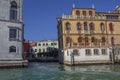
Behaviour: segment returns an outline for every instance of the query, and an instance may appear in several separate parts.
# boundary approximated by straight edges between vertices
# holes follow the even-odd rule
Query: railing
[[[106,16],[83,16],[71,15],[64,15],[63,14],[62,19],[89,19],[93,20],[91,19],[96,20],[94,19],[99,20],[119,20],[117,19],[113,19],[115,18],[111,19],[106,18]]]
[[[110,32],[112,31],[108,31],[106,32],[107,31],[102,31],[90,30],[85,30],[75,31],[67,30],[69,31],[65,30],[64,33],[65,34],[78,34],[78,33],[90,35],[95,34],[116,34],[116,32],[114,31]]]
[[[65,46],[68,48],[79,48],[83,47],[81,48],[86,47],[106,47],[107,45],[107,43],[103,42],[91,42],[93,43],[86,42],[82,42],[80,43],[69,43]]]

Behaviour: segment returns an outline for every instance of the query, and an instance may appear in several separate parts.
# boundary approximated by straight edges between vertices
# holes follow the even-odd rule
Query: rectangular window
[[[91,50],[90,49],[86,49],[86,51],[85,51],[87,56],[90,56],[91,54]]]
[[[43,49],[43,52],[45,52],[45,49]]]
[[[11,10],[10,13],[10,20],[17,20],[17,11],[15,10]]]
[[[98,49],[94,49],[94,55],[99,55],[99,50]]]
[[[13,28],[10,28],[9,31],[9,39],[12,40],[16,40],[17,38],[17,29]]]
[[[102,55],[107,55],[107,50],[106,49],[102,49]]]
[[[39,49],[39,52],[41,52],[41,49]]]
[[[106,19],[118,19],[120,17],[118,16],[110,15],[106,15]]]
[[[57,45],[57,43],[54,43],[54,45]]]
[[[74,50],[73,51],[74,56],[79,56],[79,51],[76,49]]]
[[[35,52],[37,52],[37,49],[35,49]]]

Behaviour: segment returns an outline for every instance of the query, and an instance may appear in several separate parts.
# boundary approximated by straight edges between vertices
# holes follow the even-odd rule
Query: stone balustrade
[[[107,43],[103,42],[95,42],[91,43],[87,42],[83,42],[79,43],[69,43],[65,46],[68,48],[83,48],[96,47],[107,47]]]
[[[105,17],[107,16],[83,16],[71,15],[64,15],[63,14],[62,19],[85,19],[98,20],[118,20],[118,17],[117,19],[115,18],[111,19],[113,18],[109,19]]]

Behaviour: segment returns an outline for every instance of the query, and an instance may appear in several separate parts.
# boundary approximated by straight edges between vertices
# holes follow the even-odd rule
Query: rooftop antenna
[[[117,4],[116,9],[119,7]]]
[[[95,8],[94,5],[95,4],[92,4],[92,8]]]
[[[73,8],[75,8],[75,4],[73,4]]]

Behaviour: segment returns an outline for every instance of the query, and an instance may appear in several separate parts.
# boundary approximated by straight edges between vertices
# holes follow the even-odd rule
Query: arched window
[[[79,23],[77,23],[77,30],[81,30],[81,24]]]
[[[114,36],[113,38],[112,36],[111,41],[112,47],[115,43],[114,42]]]
[[[110,31],[113,31],[113,24],[111,23],[110,22],[109,27]]]
[[[92,11],[89,11],[89,15],[92,16],[93,15]]]
[[[76,14],[78,16],[80,16],[80,13],[77,9]]]
[[[71,41],[72,41],[70,37],[67,37],[66,39],[66,43],[71,43]]]
[[[79,37],[78,39],[78,43],[81,43],[82,41],[82,37]]]
[[[14,1],[11,2],[11,3],[10,16],[10,20],[17,20],[17,3]]]
[[[94,24],[92,23],[89,24],[90,30],[90,31],[94,31]]]
[[[86,16],[86,11],[83,11],[83,16]]]
[[[106,41],[105,37],[102,37],[102,42],[106,42]]]
[[[84,22],[84,30],[88,30],[87,26],[87,22]]]
[[[66,26],[66,30],[70,30],[70,25],[67,21]]]
[[[105,30],[104,23],[101,23],[100,26],[100,30],[103,31]]]
[[[14,46],[10,46],[9,51],[12,52],[16,52],[16,47]]]

